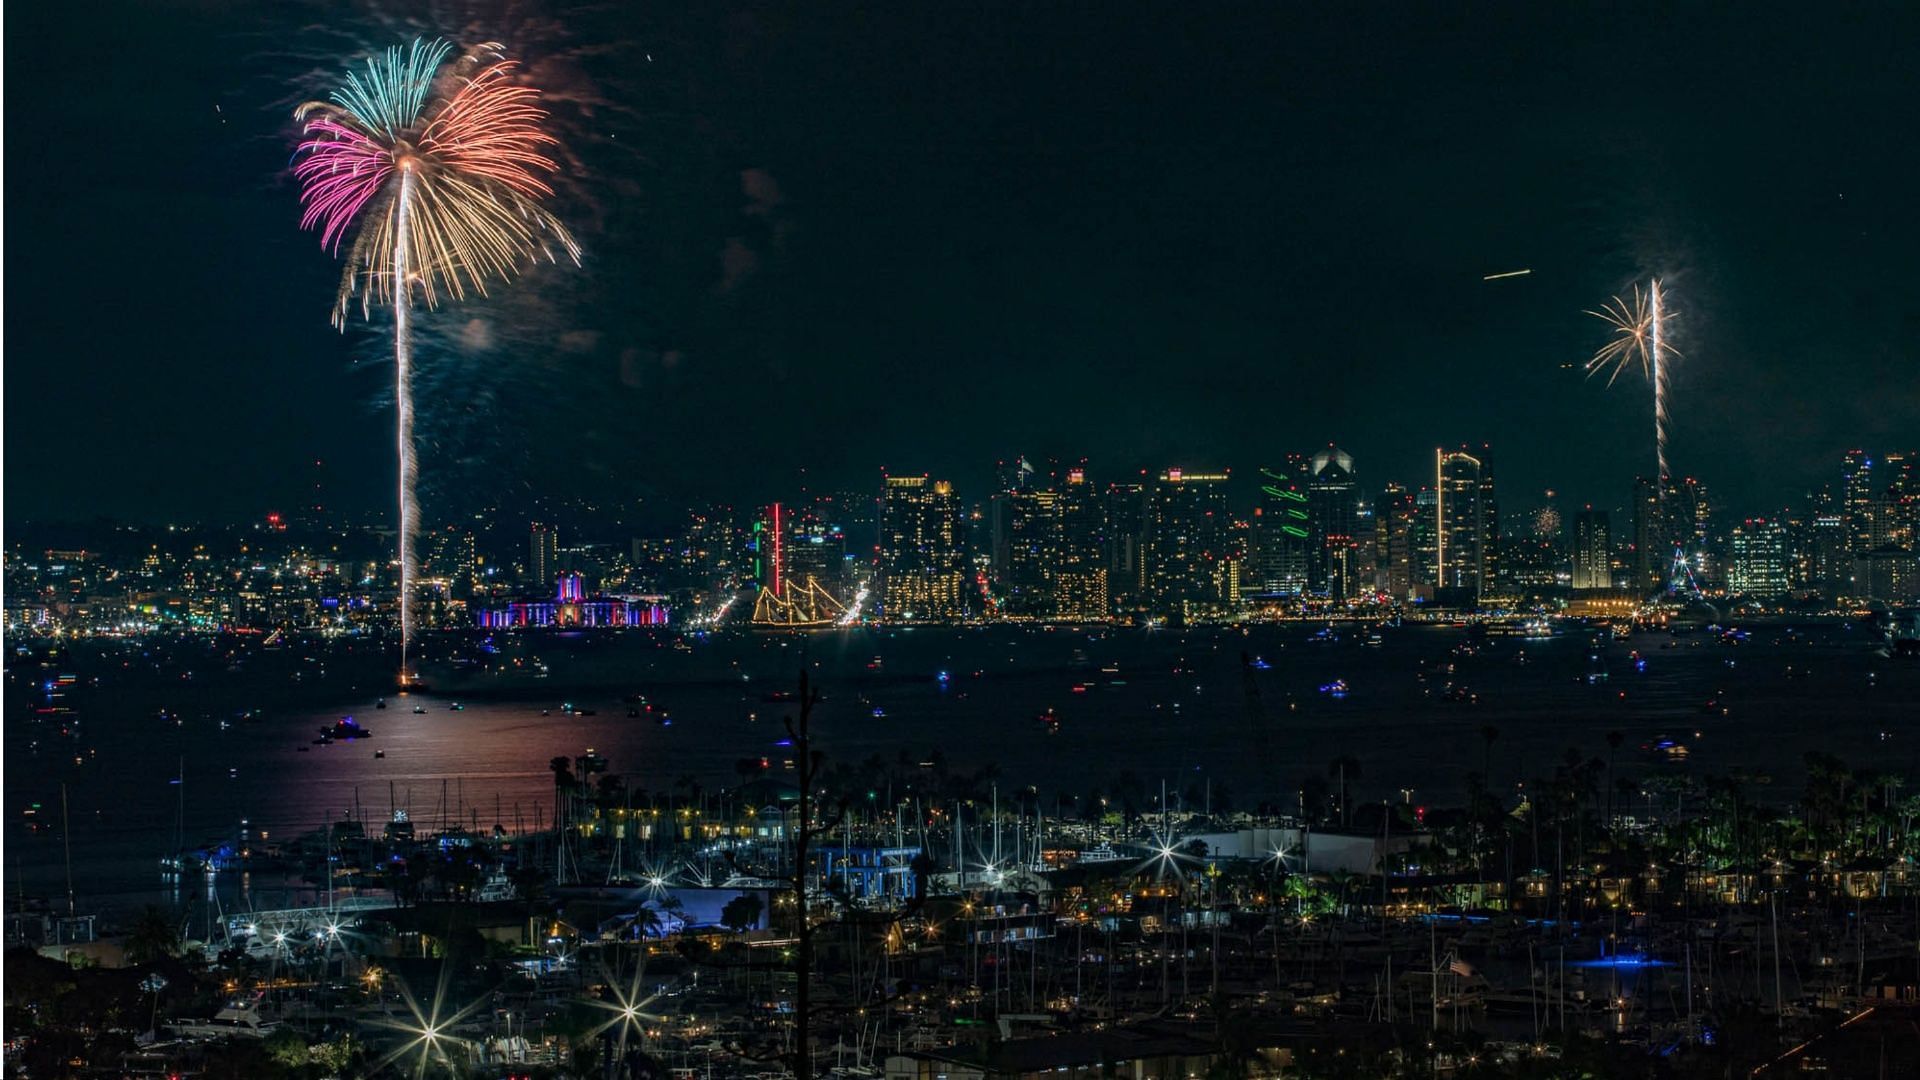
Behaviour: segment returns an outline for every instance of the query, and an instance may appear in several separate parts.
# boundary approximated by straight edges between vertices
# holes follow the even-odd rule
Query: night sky
[[[1771,512],[1835,476],[1844,448],[1920,445],[1920,229],[1913,17],[1828,5],[1787,17],[1756,6],[1724,18],[1618,5],[1584,14],[1547,4],[1496,16],[1343,5],[912,4],[278,7],[146,3],[8,11],[5,513],[14,518],[222,519],[295,505],[316,457],[336,507],[379,510],[390,496],[393,459],[384,319],[341,336],[326,322],[339,264],[297,227],[290,111],[351,61],[417,32],[502,41],[542,81],[572,155],[555,210],[581,234],[587,265],[534,273],[494,302],[446,308],[424,319],[421,432],[428,521],[529,494],[595,495],[662,506],[875,484],[881,467],[950,476],[981,498],[994,460],[1014,454],[1089,458],[1097,480],[1167,464],[1254,467],[1336,440],[1370,484],[1427,477],[1435,445],[1489,442],[1509,506],[1554,486],[1569,500],[1619,506],[1653,457],[1646,386],[1584,380],[1578,364],[1605,336],[1583,310],[1657,272],[1681,313],[1672,462],[1716,488],[1734,513]]]

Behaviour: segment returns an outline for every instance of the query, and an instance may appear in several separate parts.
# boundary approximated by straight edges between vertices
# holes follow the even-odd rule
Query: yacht
[[[166,1025],[179,1038],[190,1040],[216,1039],[234,1037],[256,1039],[265,1039],[280,1030],[281,1023],[264,1015],[264,991],[256,991],[248,997],[232,999],[211,1019],[189,1018],[170,1020]]]
[[[495,867],[474,895],[475,901],[481,903],[502,902],[514,899],[518,896],[518,892],[503,868]]]

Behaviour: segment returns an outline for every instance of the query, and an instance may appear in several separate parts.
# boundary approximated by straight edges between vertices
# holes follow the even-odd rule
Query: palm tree
[[[726,903],[721,910],[721,923],[736,934],[743,934],[757,923],[762,911],[762,902],[757,894],[750,893],[742,893]]]
[[[1480,734],[1483,740],[1483,772],[1490,790],[1493,784],[1490,768],[1491,749],[1501,733],[1499,728],[1491,723],[1481,725]]]
[[[131,926],[124,948],[127,960],[135,964],[146,964],[175,954],[179,946],[179,934],[170,916],[158,906],[149,905],[144,908]]]
[[[662,936],[666,924],[659,910],[642,904],[635,913],[632,929],[634,936],[639,939]]]

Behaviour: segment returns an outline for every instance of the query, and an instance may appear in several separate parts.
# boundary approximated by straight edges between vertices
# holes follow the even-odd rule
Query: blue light
[[[1625,953],[1578,962],[1571,966],[1582,968],[1601,968],[1634,969],[1663,967],[1667,966],[1667,962],[1639,953]]]

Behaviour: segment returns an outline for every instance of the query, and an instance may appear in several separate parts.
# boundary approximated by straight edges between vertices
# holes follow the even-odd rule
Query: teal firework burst
[[[421,113],[438,69],[454,46],[440,38],[428,43],[416,38],[408,49],[390,47],[382,56],[368,57],[366,78],[352,72],[346,73],[347,84],[333,93],[332,99],[369,130],[384,131],[390,138],[413,124]]]

